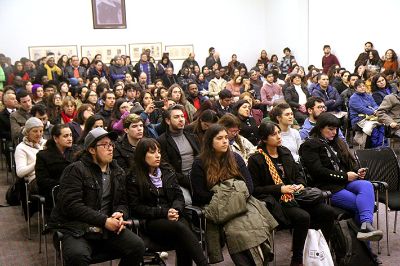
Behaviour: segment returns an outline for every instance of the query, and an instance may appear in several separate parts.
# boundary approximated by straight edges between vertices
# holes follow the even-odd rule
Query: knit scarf
[[[274,164],[270,158],[262,149],[258,149],[258,150],[264,157],[268,166],[269,170],[273,180],[276,185],[283,184],[283,183],[278,173]],[[294,196],[293,193],[284,193],[286,194],[282,194],[280,199],[282,203],[283,202],[286,203],[290,202],[294,200]]]
[[[61,113],[61,116],[64,123],[65,124],[66,124],[72,121],[76,114],[76,112],[73,113],[72,116],[68,116],[63,110]]]
[[[55,65],[52,67],[51,68],[48,64],[44,64],[44,66],[47,71],[47,78],[48,76],[49,80],[53,80],[54,79],[53,74],[53,72],[56,72],[58,76],[61,76],[62,74],[62,72],[60,68],[56,65]]]
[[[153,184],[156,188],[161,188],[162,186],[162,181],[161,177],[162,173],[160,168],[157,168],[155,175],[151,174],[149,174],[150,179]]]

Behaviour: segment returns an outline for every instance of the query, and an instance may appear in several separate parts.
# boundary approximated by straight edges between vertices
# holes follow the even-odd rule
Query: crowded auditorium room
[[[400,1],[280,0],[161,1],[105,0],[0,0],[0,154],[0,265],[67,265],[140,265],[335,266],[400,265],[400,238],[397,233],[397,212],[400,208],[400,72],[398,55],[400,48],[396,33],[397,22],[393,12],[400,9]]]

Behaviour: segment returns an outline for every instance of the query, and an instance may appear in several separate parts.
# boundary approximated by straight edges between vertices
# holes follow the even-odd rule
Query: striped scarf
[[[278,173],[274,164],[268,155],[261,149],[257,150],[263,155],[265,159],[269,169],[271,175],[273,180],[276,185],[283,184],[283,183]],[[280,199],[281,201],[286,203],[290,202],[294,200],[294,196],[293,193],[284,193],[286,194],[282,194]]]

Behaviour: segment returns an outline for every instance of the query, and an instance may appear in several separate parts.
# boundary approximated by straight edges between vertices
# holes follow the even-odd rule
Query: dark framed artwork
[[[127,27],[126,24],[125,0],[92,0],[93,25],[94,29],[123,29]]]

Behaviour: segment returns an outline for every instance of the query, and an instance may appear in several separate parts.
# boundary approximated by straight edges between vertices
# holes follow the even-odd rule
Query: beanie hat
[[[44,127],[43,122],[39,119],[35,117],[31,117],[26,121],[25,126],[22,133],[24,134],[22,135],[27,135],[32,128],[39,127]]]
[[[32,87],[32,94],[35,95],[36,95],[37,88],[42,87],[42,85],[40,84],[33,84]]]
[[[234,104],[232,113],[236,115],[238,114],[238,111],[242,105],[247,103],[248,104],[250,103],[246,100],[240,100],[238,101]]]

